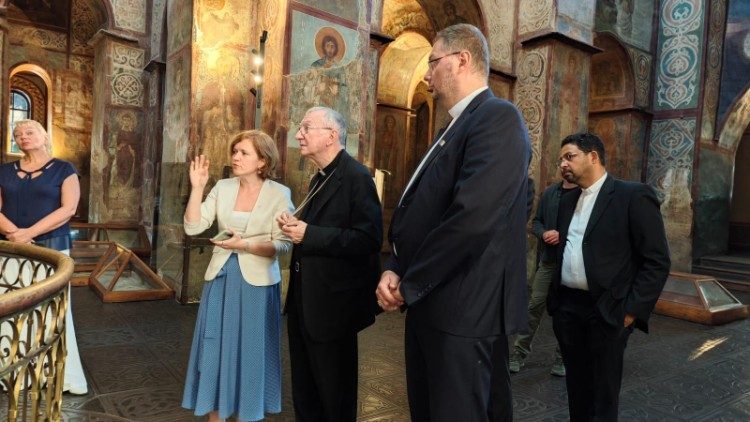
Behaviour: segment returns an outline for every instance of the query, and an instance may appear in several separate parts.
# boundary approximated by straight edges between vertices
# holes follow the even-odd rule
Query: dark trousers
[[[301,314],[296,308],[289,309],[287,325],[288,330],[292,385],[292,395],[295,413],[295,420],[301,422],[350,422],[356,420],[357,408],[358,360],[357,333],[351,333],[333,341],[320,342],[314,341],[304,328]]]
[[[553,328],[559,344],[565,366],[570,418],[572,422],[587,421],[617,421],[618,415],[619,394],[621,385],[624,351],[632,328],[614,327],[604,322],[595,307],[595,303],[588,291],[573,289],[561,286],[559,294],[559,305],[553,316]]]
[[[513,414],[511,382],[508,366],[508,340],[507,336],[502,335],[497,337],[492,349],[492,366],[490,393],[490,406],[488,412],[489,420],[495,422],[509,422],[513,420]]]
[[[431,421],[444,421],[448,422],[463,421],[487,421],[492,363],[492,347],[498,336],[475,338],[455,336],[435,329],[418,322],[407,313],[406,321],[405,340],[407,389],[411,416],[411,420],[416,422]]]

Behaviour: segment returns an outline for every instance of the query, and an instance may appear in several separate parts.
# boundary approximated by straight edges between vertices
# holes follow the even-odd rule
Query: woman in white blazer
[[[234,178],[219,180],[201,204],[203,192],[208,181],[209,161],[202,155],[192,161],[190,167],[191,191],[184,218],[185,233],[195,235],[207,230],[217,219],[219,230],[232,232],[226,240],[212,240],[215,246],[205,276],[205,284],[198,313],[191,351],[182,405],[199,416],[209,414],[209,421],[218,421],[234,415],[239,421],[262,420],[265,413],[281,412],[280,307],[280,271],[277,257],[289,251],[291,244],[275,223],[275,217],[284,211],[290,212],[293,208],[288,188],[271,180],[280,158],[273,139],[261,131],[252,130],[239,133],[232,139],[230,148]]]

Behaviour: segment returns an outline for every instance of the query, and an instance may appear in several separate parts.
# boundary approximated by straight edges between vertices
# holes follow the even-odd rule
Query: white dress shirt
[[[603,176],[588,188],[582,190],[569,226],[564,251],[561,272],[561,284],[570,288],[585,290],[589,290],[588,284],[585,271],[584,260],[582,252],[582,245],[585,233],[596,199],[607,176],[606,171]]]
[[[420,162],[406,186],[399,201],[399,206],[407,193],[429,157],[433,154],[433,150],[444,145],[446,142],[441,142],[454,123],[475,97],[488,88],[486,85],[469,94],[457,103],[448,111],[452,119],[446,129],[442,134],[439,139],[436,140]]]

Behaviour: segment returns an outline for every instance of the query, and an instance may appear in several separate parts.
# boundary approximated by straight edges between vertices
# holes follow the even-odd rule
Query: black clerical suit
[[[396,251],[385,266],[401,277],[400,291],[407,307],[405,346],[406,350],[407,384],[412,420],[487,420],[493,343],[526,325],[527,311],[525,239],[527,184],[527,174],[530,152],[527,130],[519,112],[511,103],[495,97],[487,88],[474,98],[427,156],[425,163],[404,195],[393,215],[388,238]],[[501,343],[505,349],[504,364],[507,359],[507,339]]]
[[[643,184],[618,180],[608,174],[597,196],[582,239],[581,247],[588,290],[574,289],[561,285],[561,271],[570,223],[581,193],[577,191],[561,198],[558,219],[560,246],[558,250],[558,268],[553,278],[547,302],[548,310],[553,318],[553,327],[559,343],[567,373],[566,377],[571,421],[617,421],[618,401],[621,382],[623,356],[628,338],[634,327],[647,332],[647,323],[669,273],[670,263],[668,246],[658,200],[652,188]],[[625,329],[624,320],[627,313],[636,317],[634,324]]]
[[[292,374],[292,387],[296,421],[354,421],[356,417],[357,389],[357,332],[373,323],[377,306],[374,293],[380,274],[379,254],[382,238],[382,221],[381,208],[373,180],[368,170],[342,150],[334,161],[314,177],[311,183],[311,192],[319,189],[302,211],[300,219],[308,224],[302,242],[294,246],[290,269],[290,289],[286,303]]]

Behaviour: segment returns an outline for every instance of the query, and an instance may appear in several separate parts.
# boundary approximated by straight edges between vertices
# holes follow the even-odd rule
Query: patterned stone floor
[[[66,395],[63,402],[64,421],[185,421],[203,420],[180,408],[183,381],[197,306],[182,306],[173,301],[104,304],[86,287],[77,287],[73,293],[73,307],[79,345],[90,386],[90,394],[79,397]],[[709,327],[654,315],[651,335],[633,334],[626,353],[625,374],[621,398],[621,421],[750,421],[750,319],[718,327]],[[359,421],[408,421],[408,415],[403,364],[403,316],[399,314],[379,315],[377,323],[360,335],[361,368]],[[516,421],[544,421],[567,420],[566,397],[564,380],[550,376],[548,372],[553,359],[554,339],[548,317],[543,322],[532,353],[521,372],[513,376],[514,402]],[[289,379],[288,354],[284,343],[284,377],[283,414],[269,416],[269,421],[293,421]],[[745,304],[750,300],[750,294],[739,295]],[[6,420],[3,403],[0,420]]]

